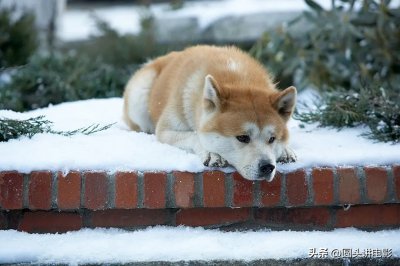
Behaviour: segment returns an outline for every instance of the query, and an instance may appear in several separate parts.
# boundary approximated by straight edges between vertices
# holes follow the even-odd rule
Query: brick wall
[[[26,174],[15,172],[0,172],[0,229],[10,228],[32,232],[58,232],[78,229],[84,227],[112,227],[133,228],[157,224],[221,227],[260,227],[306,229],[328,229],[351,226],[370,229],[400,227],[400,164],[391,166],[324,168],[302,169],[284,174],[278,173],[275,179],[270,183],[263,181],[251,182],[242,178],[238,173],[226,174],[218,171],[193,174],[185,172],[157,173],[118,172],[112,175],[102,172],[70,172],[65,175],[60,172],[39,171]]]

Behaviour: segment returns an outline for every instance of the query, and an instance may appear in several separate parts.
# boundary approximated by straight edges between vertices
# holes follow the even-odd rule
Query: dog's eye
[[[271,144],[275,141],[275,137],[270,137],[268,141],[269,144]]]
[[[237,140],[240,142],[245,143],[249,143],[250,141],[250,136],[246,135],[239,135],[241,136],[236,136]]]

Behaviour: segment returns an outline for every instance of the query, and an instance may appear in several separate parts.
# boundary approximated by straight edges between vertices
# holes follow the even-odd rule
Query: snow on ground
[[[176,228],[158,226],[136,231],[126,231],[118,229],[83,229],[79,231],[62,234],[30,234],[12,230],[0,231],[0,238],[7,241],[0,241],[0,263],[66,263],[70,264],[105,263],[119,263],[157,261],[224,260],[236,260],[249,261],[261,259],[284,259],[309,258],[309,250],[315,248],[317,252],[322,248],[327,248],[329,257],[333,249],[352,249],[353,253],[358,249],[360,253],[368,249],[392,249],[392,257],[400,257],[400,230],[390,230],[374,232],[366,232],[350,228],[324,232],[315,231],[309,232],[281,231],[267,231],[225,232],[218,230],[210,230],[199,228],[180,227]]]
[[[127,127],[122,120],[122,99],[118,98],[110,99],[96,99],[66,103],[24,113],[18,113],[0,109],[0,117],[24,119],[41,115],[45,115],[47,120],[54,121],[54,130],[72,130],[98,123],[104,125],[115,123],[110,129],[88,136],[80,134],[70,137],[48,134],[39,134],[30,139],[26,137],[6,142],[0,143],[0,171],[9,170],[16,170],[26,173],[36,170],[68,171],[73,170],[102,170],[113,172],[120,170],[126,170],[149,171],[153,170],[168,171],[174,170],[199,172],[205,169],[199,157],[169,145],[158,142],[154,135],[129,131]],[[400,144],[376,143],[359,135],[367,130],[361,127],[340,130],[325,128],[319,128],[315,125],[307,125],[303,128],[299,128],[299,121],[291,120],[289,126],[291,134],[291,146],[297,152],[298,162],[284,165],[278,165],[278,170],[285,172],[303,167],[322,166],[355,165],[386,165],[399,162],[400,154]],[[311,98],[308,92],[300,96],[299,100]]]
[[[263,12],[299,12],[306,9],[307,6],[304,1],[283,0],[279,1],[251,0],[223,0],[219,1],[209,1],[187,2],[182,9],[173,10],[169,4],[152,4],[149,10],[153,16],[160,19],[169,18],[180,18],[193,17],[197,19],[199,26],[203,29],[222,17],[239,15],[252,14]],[[136,5],[120,5],[112,7],[100,7],[92,9],[82,9],[66,10],[59,21],[59,26],[58,35],[61,40],[68,41],[87,39],[89,36],[98,34],[94,18],[97,17],[109,23],[112,28],[123,34],[129,33],[136,34],[140,32],[140,21],[143,16],[148,13],[144,8]],[[327,0],[317,0],[324,8],[329,8],[331,1]]]

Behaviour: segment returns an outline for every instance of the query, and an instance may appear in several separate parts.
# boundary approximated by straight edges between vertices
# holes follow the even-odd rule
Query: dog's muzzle
[[[258,174],[260,178],[265,179],[268,181],[271,181],[273,177],[274,176],[271,176],[275,168],[275,166],[270,163],[270,161],[265,160],[261,160],[258,165]]]

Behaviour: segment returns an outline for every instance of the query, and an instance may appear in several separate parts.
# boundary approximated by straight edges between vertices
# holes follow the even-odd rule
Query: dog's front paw
[[[228,166],[228,162],[218,154],[211,152],[207,152],[203,161],[203,163],[205,166],[214,167],[226,167]]]
[[[286,147],[282,153],[282,155],[278,158],[278,162],[284,163],[288,163],[295,162],[297,161],[297,157],[293,150],[291,148],[287,147]]]

